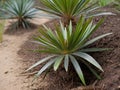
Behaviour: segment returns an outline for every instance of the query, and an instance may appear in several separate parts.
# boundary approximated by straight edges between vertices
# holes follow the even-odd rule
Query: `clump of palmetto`
[[[93,23],[92,19],[86,19],[82,16],[81,16],[79,21],[75,27],[73,28],[76,30],[73,30],[72,24],[71,20],[68,27],[64,27],[64,26],[60,21],[60,27],[57,26],[55,30],[56,31],[51,30],[51,29],[44,26],[45,29],[40,29],[39,32],[40,35],[37,37],[36,37],[34,42],[40,45],[41,48],[35,51],[42,53],[48,53],[49,55],[49,56],[42,59],[33,65],[28,69],[26,70],[28,71],[39,65],[43,63],[45,63],[45,65],[40,69],[36,75],[37,77],[42,74],[45,70],[51,69],[52,66],[55,72],[59,67],[62,64],[64,64],[64,67],[67,73],[68,69],[69,71],[68,67],[70,62],[71,62],[75,70],[83,84],[86,85],[83,73],[81,67],[78,62],[77,58],[75,57],[79,57],[79,61],[85,64],[94,75],[98,78],[100,78],[98,74],[96,73],[95,69],[91,67],[91,65],[95,66],[97,68],[102,71],[104,70],[102,68],[94,58],[87,53],[90,52],[97,52],[101,51],[108,50],[108,48],[98,48],[92,47],[94,48],[88,48],[87,46],[102,38],[111,34],[111,33],[104,34],[100,36],[96,37],[91,40],[88,41],[88,39],[92,34],[93,32],[97,30],[98,26],[99,27],[103,20],[101,20],[95,25],[93,25]]]
[[[0,9],[0,11],[2,14],[0,18],[3,19],[14,19],[17,21],[12,25],[16,28],[29,28],[31,25],[30,21],[28,21],[34,18],[36,18],[36,13],[37,15],[38,11],[35,7],[34,9],[34,0],[7,0],[5,3],[5,7]]]
[[[110,15],[113,13],[100,11],[95,11],[98,10],[100,7],[98,3],[96,3],[90,4],[90,1],[92,0],[40,0],[40,1],[42,5],[43,6],[37,8],[43,11],[48,13],[49,14],[48,17],[50,16],[54,18],[62,18],[64,25],[68,25],[71,20],[73,24],[76,24],[76,18],[78,18],[82,15],[84,15],[86,18],[95,16],[106,15]],[[41,15],[43,14],[42,12]],[[43,16],[45,16],[44,14]]]

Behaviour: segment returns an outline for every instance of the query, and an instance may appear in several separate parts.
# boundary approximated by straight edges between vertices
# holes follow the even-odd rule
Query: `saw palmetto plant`
[[[100,8],[99,4],[97,3],[89,4],[91,0],[40,0],[40,1],[42,5],[43,6],[37,8],[39,9],[50,14],[47,16],[49,17],[51,13],[51,17],[56,18],[60,18],[58,17],[62,18],[63,21],[65,25],[69,24],[70,19],[74,25],[76,22],[75,18],[76,20],[76,18],[81,16],[82,15],[86,15],[84,16],[89,17],[103,15],[109,15],[113,14],[109,12],[97,11],[96,10]],[[42,15],[43,12],[40,14]],[[45,16],[44,13],[43,16]]]
[[[103,69],[102,68],[94,58],[88,54],[88,52],[92,52],[103,51],[108,50],[108,48],[98,48],[92,47],[94,48],[88,48],[87,46],[102,38],[111,34],[111,33],[104,34],[94,38],[88,41],[88,39],[95,30],[97,30],[97,29],[103,21],[104,20],[100,20],[96,25],[93,25],[93,23],[92,19],[87,19],[87,20],[83,17],[81,16],[79,21],[75,28],[74,26],[75,31],[74,29],[73,31],[72,22],[70,22],[68,27],[64,27],[64,26],[60,21],[60,27],[56,26],[55,32],[49,28],[45,26],[43,27],[45,28],[44,30],[40,29],[39,32],[40,35],[37,37],[36,37],[34,42],[40,45],[41,48],[37,50],[34,50],[34,51],[42,53],[46,53],[50,55],[50,56],[44,58],[39,61],[33,65],[28,69],[26,70],[28,71],[43,63],[45,63],[45,65],[40,69],[36,75],[37,77],[41,75],[44,71],[49,69],[52,67],[53,67],[55,72],[63,62],[66,73],[69,69],[68,68],[70,62],[71,62],[75,70],[83,84],[86,85],[83,73],[80,64],[79,66],[79,62],[81,62],[85,64],[96,77],[100,78],[99,76],[91,66],[92,65],[99,69],[99,70],[103,71]]]
[[[6,18],[4,19],[14,19],[17,21],[12,25],[16,28],[29,28],[31,24],[29,20],[37,17],[36,16],[36,15],[38,11],[35,7],[34,9],[34,1],[32,0],[9,0],[5,2],[5,8],[1,8],[0,11],[2,14],[2,16],[0,18],[2,19]]]

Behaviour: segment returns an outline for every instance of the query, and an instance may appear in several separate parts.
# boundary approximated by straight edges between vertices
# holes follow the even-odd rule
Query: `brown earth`
[[[33,40],[32,37],[37,35],[38,29],[34,29],[36,30],[26,31],[21,31],[13,32],[10,34],[4,34],[4,40],[2,44],[0,44],[0,90],[68,90],[72,88],[75,88],[72,90],[84,90],[81,86],[81,84],[75,73],[71,69],[70,72],[72,73],[65,73],[64,69],[60,68],[56,73],[52,69],[50,72],[46,77],[43,81],[44,74],[37,80],[33,82],[32,82],[34,73],[37,73],[36,72],[39,68],[34,69],[34,72],[30,72],[26,73],[24,72],[29,66],[33,64],[41,58],[45,57],[47,55],[36,53],[34,53],[28,50],[39,48],[38,47],[37,45],[32,43],[31,41]],[[109,32],[113,32],[113,34],[112,35],[100,40],[89,47],[103,47],[114,48],[110,51],[108,51],[100,53],[93,53],[91,54],[102,66],[104,70],[104,73],[101,73],[102,80],[96,80],[92,74],[89,74],[85,79],[89,82],[88,85],[97,86],[103,88],[100,90],[119,90],[120,88],[120,14],[115,15],[117,16],[107,16],[105,21],[103,25],[94,33],[92,37],[94,37],[101,34]],[[47,23],[48,25],[49,26],[53,28],[53,21]],[[38,20],[34,22],[38,24],[40,24],[43,20]],[[95,22],[96,22],[100,19],[96,17]],[[87,90],[90,90],[90,86],[89,89]]]
[[[86,80],[89,81],[88,85],[93,85],[97,86],[101,88],[101,90],[120,90],[120,14],[115,15],[117,16],[107,16],[105,21],[103,25],[94,33],[92,37],[94,37],[100,35],[104,33],[112,32],[113,34],[105,38],[98,41],[89,47],[102,47],[113,48],[111,49],[113,50],[100,53],[93,53],[91,54],[102,66],[104,70],[104,73],[101,73],[102,80],[97,80],[93,77],[95,76],[86,77]],[[75,74],[73,72],[69,74],[70,73],[65,73],[64,69],[62,68],[61,68],[56,72],[55,73],[52,69],[50,72],[46,77],[45,80],[40,81],[42,80],[40,79],[44,77],[44,75],[42,76],[35,82],[30,86],[28,87],[33,87],[35,88],[30,90],[68,90],[72,88],[76,88],[75,89],[72,90],[85,90],[83,89],[79,89],[81,88],[81,84],[79,80]],[[31,34],[28,40],[21,46],[21,50],[17,53],[23,58],[23,61],[22,62],[24,63],[23,68],[26,69],[40,59],[40,58],[45,57],[45,55],[28,51],[29,50],[38,48],[38,46],[37,45],[30,42],[30,41],[34,40],[30,37],[38,35],[36,30],[35,32]],[[53,21],[46,23],[49,27],[54,28],[51,26],[54,26]],[[96,18],[95,21],[96,22],[101,18]],[[36,68],[35,71],[36,71],[40,68]],[[31,76],[34,73],[30,73]],[[29,80],[29,74],[27,79]],[[58,21],[54,21],[55,23]],[[92,89],[87,89],[90,90]],[[79,87],[77,88],[75,87]]]

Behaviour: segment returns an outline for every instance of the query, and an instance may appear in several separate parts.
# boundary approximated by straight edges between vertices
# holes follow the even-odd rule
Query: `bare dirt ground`
[[[24,31],[22,31],[17,34],[10,35],[8,34],[4,34],[3,37],[4,39],[2,43],[0,43],[0,90],[31,90],[26,87],[25,89],[25,85],[26,86],[30,83],[25,83],[25,77],[20,74],[24,71],[20,68],[22,68],[22,64],[18,61],[21,61],[22,57],[21,59],[17,53],[20,49],[20,46],[27,40],[31,33],[33,33],[33,31],[28,31],[24,33]],[[44,19],[41,19],[41,21],[40,19],[38,23],[38,20],[33,21],[37,24],[41,24],[46,22],[48,20]]]

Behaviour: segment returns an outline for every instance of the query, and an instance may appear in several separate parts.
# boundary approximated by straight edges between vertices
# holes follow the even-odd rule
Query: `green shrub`
[[[82,16],[80,15],[85,15],[86,17],[90,17],[102,15],[110,15],[113,13],[100,11],[94,12],[99,8],[101,7],[98,5],[98,3],[89,4],[91,0],[40,0],[41,4],[45,7],[38,7],[38,9],[39,9],[52,15],[51,16],[51,17],[56,18],[60,18],[58,17],[62,18],[63,21],[65,25],[67,24],[68,26],[70,19],[74,25],[75,21],[76,18]],[[47,15],[49,16],[51,15]],[[42,13],[41,14],[42,16]]]
[[[103,21],[104,20],[100,20],[96,25],[93,25],[93,23],[92,19],[87,19],[87,20],[83,17],[81,16],[79,21],[75,28],[75,30],[74,31],[72,25],[71,21],[68,27],[64,27],[62,23],[60,21],[60,27],[56,26],[56,30],[54,31],[49,28],[48,28],[45,26],[44,25],[45,30],[41,29],[39,31],[40,35],[37,37],[36,37],[34,42],[40,45],[41,49],[35,50],[34,51],[42,53],[47,53],[51,55],[49,56],[44,58],[39,61],[32,66],[28,69],[26,70],[28,71],[41,64],[45,62],[47,63],[40,69],[36,75],[36,77],[37,77],[43,73],[46,70],[52,67],[52,64],[55,72],[58,68],[59,68],[60,64],[64,63],[64,67],[67,73],[68,70],[69,62],[71,62],[73,66],[74,67],[76,72],[84,85],[86,85],[83,73],[79,64],[76,57],[79,57],[80,62],[84,63],[96,77],[100,78],[98,74],[95,71],[89,64],[93,65],[94,66],[100,70],[103,71],[103,69],[102,68],[94,58],[88,54],[86,53],[90,52],[94,52],[108,50],[107,48],[87,48],[87,46],[102,38],[111,34],[111,33],[104,34],[95,38],[91,40],[87,41],[88,39],[94,31],[98,30],[97,29]]]
[[[37,17],[36,16],[36,15],[38,11],[35,7],[34,9],[34,1],[32,0],[9,0],[5,2],[5,8],[0,9],[0,10],[2,13],[1,19],[14,19],[17,21],[13,24],[15,28],[29,28],[31,24],[29,20]]]

